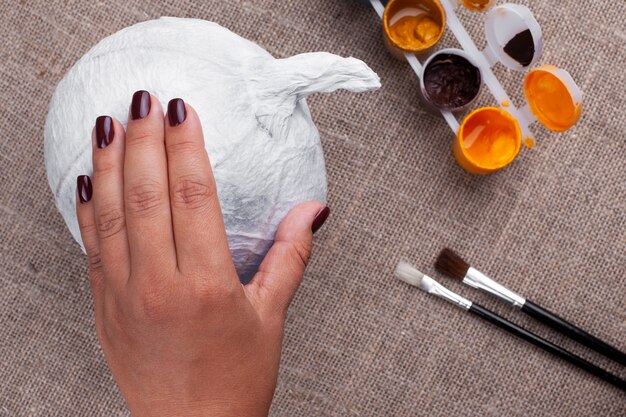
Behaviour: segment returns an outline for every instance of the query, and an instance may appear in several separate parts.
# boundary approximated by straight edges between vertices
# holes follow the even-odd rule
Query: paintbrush
[[[481,306],[451,291],[405,262],[401,262],[396,266],[395,276],[399,279],[426,292],[437,296],[478,316],[515,335],[581,368],[619,388],[626,392],[626,382],[617,376],[610,373],[566,350],[517,325]]]
[[[600,353],[626,367],[626,354],[551,312],[503,286],[471,266],[449,248],[445,248],[440,253],[435,264],[435,269],[445,275],[460,280],[469,286],[483,290],[495,296],[512,304],[523,312],[578,342]]]

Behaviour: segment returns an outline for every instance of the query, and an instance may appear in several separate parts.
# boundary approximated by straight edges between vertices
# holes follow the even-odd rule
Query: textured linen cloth
[[[318,95],[307,100],[321,135],[327,163],[331,216],[315,240],[314,256],[288,316],[283,361],[271,416],[626,416],[626,396],[612,386],[452,306],[395,280],[392,274],[397,260],[406,259],[453,289],[626,378],[626,370],[531,321],[502,303],[433,272],[433,262],[442,246],[452,247],[489,275],[618,347],[626,350],[626,98],[626,7],[623,1],[526,0],[542,27],[545,45],[541,61],[568,69],[585,94],[583,117],[577,126],[562,135],[534,126],[538,146],[523,150],[513,165],[495,175],[480,177],[465,173],[456,165],[450,150],[452,135],[444,121],[423,111],[418,104],[416,79],[406,63],[393,60],[383,47],[379,19],[371,8],[352,0],[312,0],[303,2],[224,0],[3,1],[0,22],[0,264],[0,416],[128,416],[125,405],[108,370],[96,338],[85,261],[54,206],[43,164],[43,122],[54,87],[73,63],[102,38],[136,22],[165,15],[210,19],[265,47],[276,57],[321,50],[365,60],[382,78],[383,88],[375,93]],[[497,65],[494,71],[519,106],[523,75]],[[460,17],[480,48],[484,46],[483,15],[463,12]],[[484,89],[478,105],[497,104]],[[441,46],[459,46],[451,34],[446,33]]]

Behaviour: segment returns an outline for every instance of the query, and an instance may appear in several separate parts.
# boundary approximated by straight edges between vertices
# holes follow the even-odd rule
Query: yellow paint
[[[536,143],[534,138],[528,137],[527,136],[524,140],[524,144],[526,148],[530,149],[534,148]]]
[[[463,121],[453,145],[453,153],[458,163],[468,172],[478,174],[485,174],[494,172],[506,166],[512,162],[520,151],[522,139],[520,127],[516,119],[504,110],[494,107],[482,107],[469,114]]]
[[[411,53],[422,52],[436,44],[442,37],[445,26],[445,13],[439,0],[391,0],[387,4],[383,18],[383,29],[386,41],[389,45],[402,51]]]
[[[574,125],[580,118],[582,111],[582,103],[575,103],[571,94],[567,86],[558,76],[555,72],[558,68],[551,66],[545,65],[529,72],[524,81],[524,91],[532,112],[542,124],[551,130],[559,132],[565,131]]]
[[[461,2],[465,8],[469,9],[467,10],[482,12],[484,11],[493,5],[493,0],[462,0]]]
[[[504,107],[508,107],[510,106],[510,102],[507,100],[503,100],[501,103],[502,106]]]

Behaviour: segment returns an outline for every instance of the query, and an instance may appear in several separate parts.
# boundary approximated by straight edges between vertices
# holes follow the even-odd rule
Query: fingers
[[[133,95],[126,134],[126,146],[124,160],[124,197],[127,232],[132,270],[158,272],[175,270],[176,262],[168,190],[167,162],[164,143],[164,134],[163,111],[158,100],[145,91],[138,91]],[[143,277],[151,274],[136,274]]]
[[[297,206],[290,211],[279,227],[274,243],[251,282],[245,289],[248,295],[258,307],[270,313],[277,312],[283,314],[287,309],[300,284],[311,253],[313,233],[319,229],[327,218],[330,212],[329,208],[317,202],[307,202]]]
[[[127,282],[130,272],[128,240],[126,230],[124,200],[124,130],[122,124],[108,116],[99,116],[96,121],[92,135],[93,149],[92,157],[94,170],[93,179],[93,200],[100,253],[103,269],[114,287],[119,287]]]
[[[101,311],[102,301],[104,292],[102,264],[98,242],[98,236],[93,201],[92,203],[93,188],[90,176],[82,175],[77,178],[76,211],[82,240],[88,259],[90,282],[94,299],[94,306],[97,312]]]
[[[208,156],[205,150],[203,134],[200,121],[194,109],[184,103],[182,99],[174,99],[169,102],[165,126],[165,138],[168,166],[170,201],[178,267],[181,272],[212,271],[212,278],[227,279],[238,283],[231,258],[222,217],[216,186]]]

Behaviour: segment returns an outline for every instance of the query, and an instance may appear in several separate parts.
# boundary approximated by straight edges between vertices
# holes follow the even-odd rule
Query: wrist
[[[186,404],[182,401],[174,400],[157,401],[147,404],[141,404],[129,405],[132,417],[267,417],[269,412],[270,403],[265,402],[254,404],[246,404],[246,401],[229,401],[218,402],[212,401],[211,404]]]

